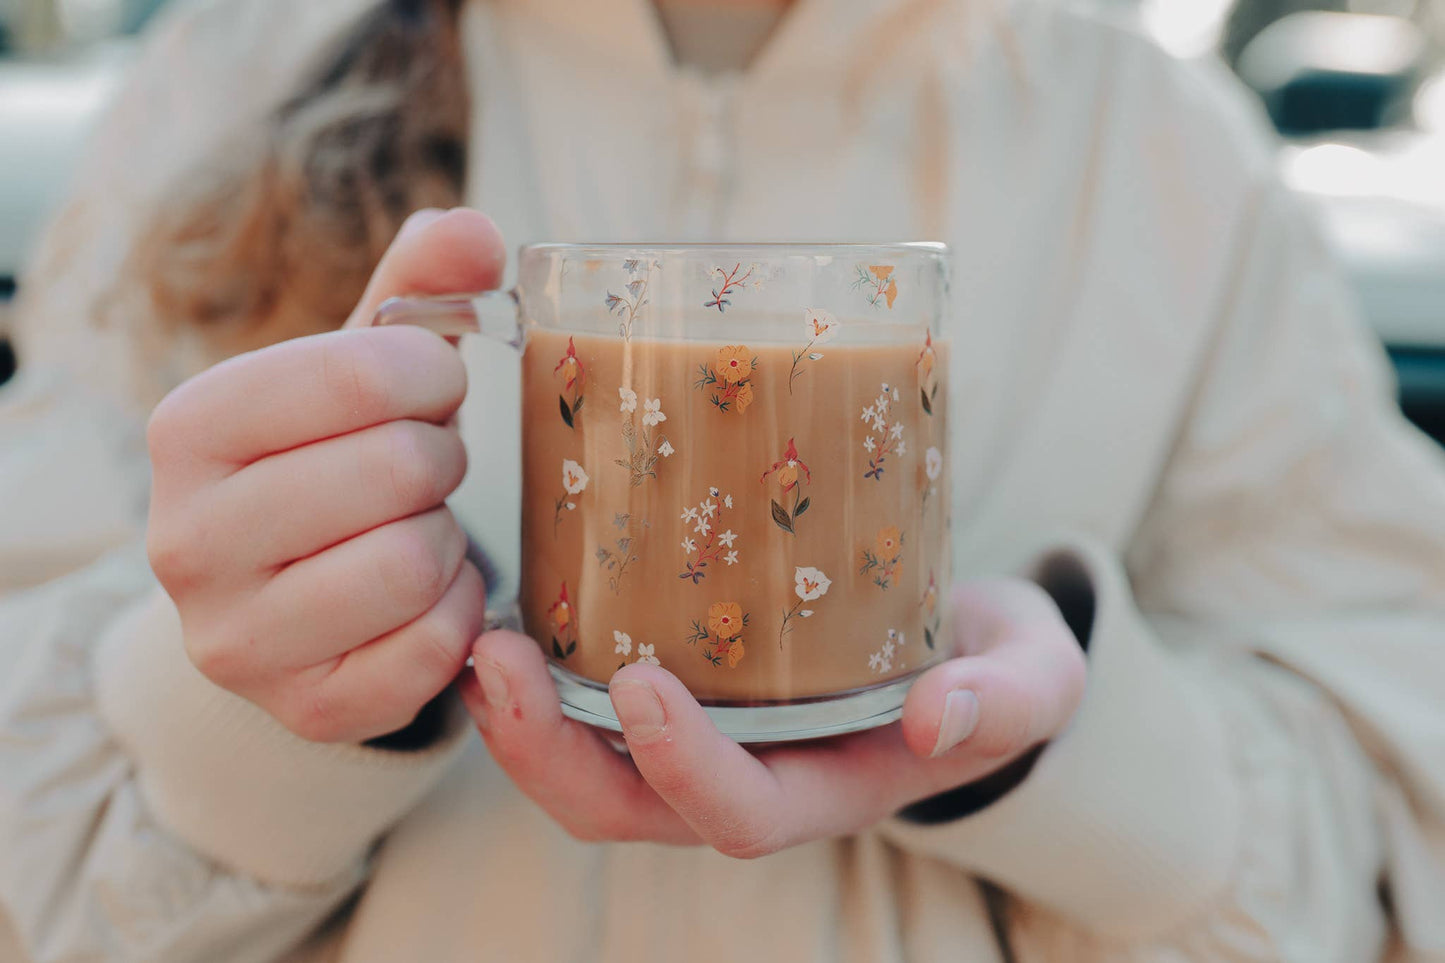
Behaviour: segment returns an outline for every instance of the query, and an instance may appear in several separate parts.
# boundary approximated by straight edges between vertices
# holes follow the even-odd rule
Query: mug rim
[[[645,252],[661,254],[697,255],[712,251],[725,252],[756,251],[772,256],[835,256],[852,251],[946,258],[952,254],[948,243],[937,241],[846,242],[834,241],[787,242],[783,241],[753,242],[682,242],[659,241],[655,242],[540,242],[520,245],[519,260],[530,255],[583,254],[594,252],[604,256],[628,252]]]

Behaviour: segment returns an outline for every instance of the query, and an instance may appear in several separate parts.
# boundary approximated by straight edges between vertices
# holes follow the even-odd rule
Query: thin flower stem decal
[[[650,430],[667,420],[666,414],[661,410],[661,398],[643,400],[642,429],[638,428],[635,417],[630,417],[622,423],[622,437],[627,450],[627,459],[615,459],[614,463],[630,472],[630,486],[638,487],[648,478],[656,478],[656,466],[660,458],[670,457],[675,450],[666,437]],[[635,416],[638,398],[634,390],[624,387],[619,389],[621,411]]]
[[[590,479],[586,471],[576,461],[565,459],[562,466],[562,474],[563,494],[555,500],[554,523],[554,536],[555,536],[564,512],[576,509],[577,504],[573,497],[579,495],[585,490]]]
[[[766,484],[770,476],[775,474],[785,497],[791,492],[793,496],[793,506],[790,511],[775,499],[771,501],[772,518],[779,528],[794,535],[797,520],[811,505],[811,498],[802,498],[802,480],[811,483],[811,472],[807,465],[799,459],[794,438],[789,438],[783,458],[775,463],[761,476],[760,483]]]
[[[721,666],[724,657],[730,668],[735,668],[745,654],[742,633],[750,623],[750,614],[743,611],[739,603],[718,601],[710,605],[705,620],[693,620],[690,632],[684,641],[693,647],[705,642],[702,654],[713,666]]]
[[[630,278],[624,289],[625,294],[617,295],[608,290],[605,301],[608,311],[616,313],[620,317],[619,332],[624,340],[630,341],[634,324],[639,313],[649,304],[648,293],[652,272],[662,266],[655,260],[628,259],[623,262],[623,269]]]
[[[699,378],[694,383],[695,390],[707,391],[711,389],[709,401],[723,413],[731,411],[741,414],[752,404],[754,396],[752,378],[758,367],[758,360],[745,345],[729,346],[719,348],[713,365],[703,364],[699,365]]]
[[[577,356],[573,339],[569,337],[566,351],[554,369],[554,376],[560,373],[564,379],[563,391],[559,396],[559,405],[562,419],[569,428],[575,427],[575,420],[583,405],[583,385],[586,371]],[[569,392],[572,396],[569,404],[568,396]]]
[[[709,274],[718,276],[720,283],[712,289],[712,299],[703,303],[706,308],[716,307],[721,314],[731,302],[727,296],[748,281],[758,270],[758,264],[750,264],[745,270],[739,262],[730,272],[721,267],[713,267]]]
[[[898,290],[893,265],[873,265],[866,267],[859,265],[857,269],[857,275],[852,285],[855,290],[862,290],[870,304],[876,307],[881,299],[891,309],[898,294]]]
[[[551,655],[558,660],[564,660],[574,653],[577,647],[577,630],[575,622],[575,613],[569,598],[565,580],[561,585],[559,596],[547,610],[547,615],[555,628],[551,640]]]
[[[730,529],[723,530],[723,518],[733,507],[732,495],[723,495],[717,487],[711,487],[708,496],[697,505],[685,508],[680,517],[684,524],[690,523],[694,525],[691,535],[684,537],[681,546],[687,557],[684,570],[678,575],[679,579],[690,580],[695,586],[706,576],[709,565],[720,561],[730,567],[740,562],[738,549],[733,548],[739,536]]]
[[[811,350],[817,345],[827,343],[836,335],[839,323],[830,313],[818,308],[811,308],[805,314],[808,342],[802,350],[793,353],[788,382],[789,393],[792,393],[793,383],[805,370],[801,365],[804,360],[815,362],[822,360],[824,354]]]
[[[861,420],[869,425],[869,433],[862,444],[869,457],[869,467],[863,476],[880,482],[889,455],[903,456],[907,447],[902,435],[905,427],[901,418],[892,418],[891,405],[899,400],[899,390],[883,382],[879,397],[870,405],[863,409]]]
[[[817,600],[826,595],[832,581],[819,569],[811,567],[796,567],[795,572],[795,593],[798,597],[798,601],[785,611],[779,634],[779,649],[783,649],[784,636],[792,632],[791,622],[795,618],[810,618],[814,610],[801,608],[805,603]]]
[[[634,553],[635,537],[631,532],[632,517],[631,513],[615,513],[613,524],[620,534],[616,537],[613,547],[599,546],[596,552],[597,563],[608,573],[608,585],[613,594],[620,594],[622,583],[631,565],[641,559]]]
[[[871,548],[865,547],[861,552],[862,563],[858,574],[871,574],[873,583],[882,589],[888,589],[901,572],[904,536],[896,525],[880,529]]]

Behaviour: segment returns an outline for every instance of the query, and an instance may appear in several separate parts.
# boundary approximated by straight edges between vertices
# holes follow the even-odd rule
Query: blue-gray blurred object
[[[1406,122],[1410,117],[1413,95],[1426,74],[1428,49],[1427,37],[1420,28],[1400,17],[1317,11],[1291,14],[1265,27],[1242,51],[1235,67],[1241,78],[1260,94],[1277,129],[1284,135],[1301,135],[1334,130],[1374,130]]]

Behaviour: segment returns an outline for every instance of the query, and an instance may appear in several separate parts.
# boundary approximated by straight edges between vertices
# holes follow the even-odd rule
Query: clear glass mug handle
[[[379,306],[372,319],[372,326],[410,324],[426,328],[446,337],[477,333],[519,349],[524,346],[525,336],[518,290],[514,289],[427,296],[390,298]]]

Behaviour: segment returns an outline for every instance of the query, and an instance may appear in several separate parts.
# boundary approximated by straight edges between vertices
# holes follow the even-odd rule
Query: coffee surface
[[[942,594],[948,580],[946,344],[926,343],[756,345],[610,338],[540,329],[532,332],[523,360],[523,430],[522,611],[526,629],[565,669],[602,685],[624,663],[657,660],[704,702],[787,701],[864,688],[909,674],[942,657]]]

